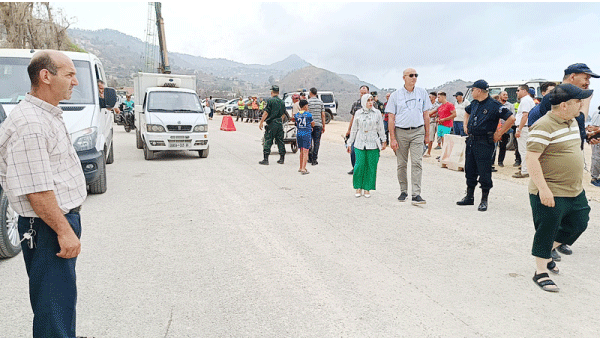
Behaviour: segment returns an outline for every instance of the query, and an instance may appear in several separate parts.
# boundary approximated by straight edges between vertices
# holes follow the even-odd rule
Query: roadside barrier
[[[227,131],[236,131],[236,129],[233,121],[231,116],[229,115],[225,115],[224,117],[223,115],[222,123],[220,129],[220,130]]]
[[[466,138],[458,135],[446,134],[448,135],[444,135],[442,151],[442,154],[440,158],[440,163],[441,167],[459,171],[464,171],[465,160]]]

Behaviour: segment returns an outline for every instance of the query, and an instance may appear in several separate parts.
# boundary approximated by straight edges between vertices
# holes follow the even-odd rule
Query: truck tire
[[[102,154],[103,162],[102,160],[98,169],[99,171],[99,178],[94,182],[90,183],[89,188],[90,186],[90,193],[93,194],[100,194],[105,193],[107,189],[106,170],[106,161],[104,156],[104,152],[102,152]]]
[[[140,133],[139,129],[136,129],[136,145],[137,149],[143,149],[143,141],[141,137],[141,133]]]
[[[199,152],[199,157],[202,158],[207,158],[209,154],[209,147],[206,149],[197,151]]]
[[[149,150],[144,141],[143,145],[144,157],[145,160],[152,160],[154,157],[154,151]]]
[[[111,144],[108,155],[106,162],[106,164],[112,164],[114,161],[114,157],[113,144],[115,143],[111,143]]]
[[[16,256],[21,251],[20,238],[18,231],[18,214],[9,206],[8,199],[4,193],[2,192],[0,202],[0,258],[8,258]]]
[[[333,118],[330,112],[325,112],[325,124],[329,124],[330,122]]]

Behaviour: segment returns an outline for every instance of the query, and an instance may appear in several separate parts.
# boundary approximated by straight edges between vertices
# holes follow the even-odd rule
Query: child
[[[308,100],[300,100],[299,103],[300,107],[300,111],[295,114],[294,118],[297,129],[297,139],[298,147],[300,150],[300,167],[299,171],[304,175],[309,173],[306,168],[308,157],[308,153],[311,145],[312,137],[311,135],[315,122],[313,121],[312,114],[308,112]]]

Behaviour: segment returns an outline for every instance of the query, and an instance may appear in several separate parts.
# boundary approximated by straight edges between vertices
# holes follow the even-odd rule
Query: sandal
[[[553,273],[555,274],[559,274],[559,270],[554,260],[551,260],[547,265],[548,270]]]
[[[550,292],[557,292],[560,290],[559,289],[554,282],[550,279],[549,280],[549,275],[547,273],[543,273],[537,274],[534,273],[533,280],[542,290]],[[538,281],[544,278],[548,278],[548,279],[542,281]],[[553,286],[555,287],[550,287]]]
[[[302,173],[300,174],[304,175],[309,174],[309,171],[305,170],[300,172]]]

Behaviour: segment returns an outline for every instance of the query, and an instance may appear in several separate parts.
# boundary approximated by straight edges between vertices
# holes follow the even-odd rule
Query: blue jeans
[[[56,256],[60,249],[56,233],[40,218],[19,217],[18,228],[21,238],[30,228],[30,221],[36,233],[34,237],[35,247],[30,250],[27,239],[21,243],[27,273],[29,277],[29,285],[30,301],[34,316],[33,321],[33,337],[56,338],[74,338],[76,326],[76,305],[77,295],[75,266],[77,258],[65,259]],[[80,214],[76,213],[70,213],[65,215],[77,236],[81,236]]]
[[[464,124],[463,121],[454,121],[453,123],[454,135],[467,136],[464,132],[464,127],[463,129]]]

